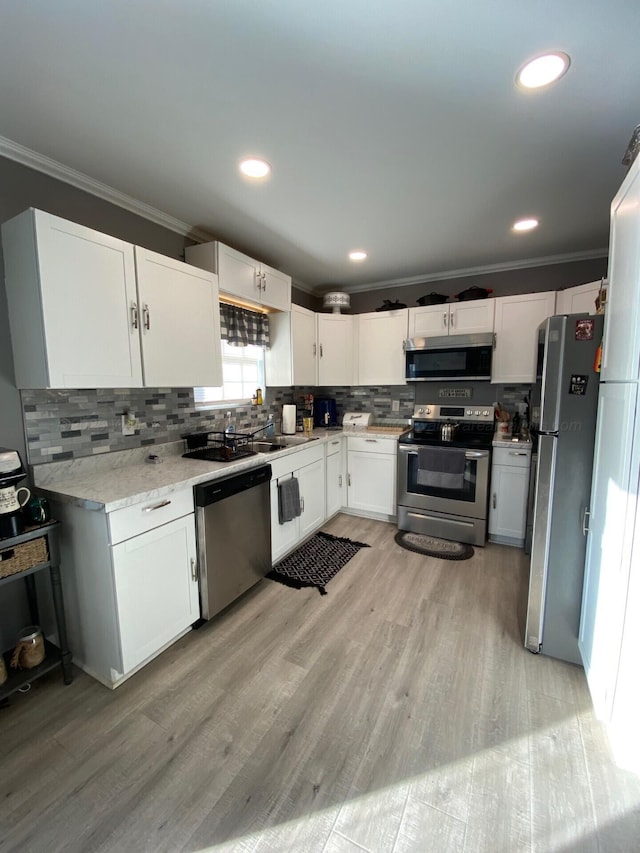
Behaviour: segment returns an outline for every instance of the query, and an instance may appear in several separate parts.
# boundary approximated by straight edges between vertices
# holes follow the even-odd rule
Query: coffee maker
[[[15,450],[0,447],[0,539],[18,535],[24,531],[24,523],[22,509],[29,499],[31,494],[29,490],[25,487],[16,488],[15,484],[26,477],[26,471],[23,466],[19,453]],[[27,494],[21,501],[20,496],[23,492]]]

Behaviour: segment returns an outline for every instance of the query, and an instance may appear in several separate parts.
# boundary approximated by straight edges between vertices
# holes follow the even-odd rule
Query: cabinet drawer
[[[326,456],[331,456],[337,453],[339,453],[342,447],[342,438],[338,438],[329,440],[326,444]]]
[[[193,512],[193,492],[191,488],[167,494],[163,497],[156,497],[140,503],[108,513],[109,533],[109,542],[114,544],[140,534],[178,518]]]
[[[365,436],[353,437],[349,436],[347,440],[348,451],[357,451],[382,454],[395,455],[397,450],[397,441],[394,439]]]
[[[270,459],[272,471],[272,479],[277,479],[324,458],[324,448],[322,444],[313,442],[313,446],[303,446],[303,448],[287,454],[280,458]]]
[[[512,446],[501,448],[493,448],[493,465],[507,465],[513,467],[530,467],[531,448],[517,447]]]

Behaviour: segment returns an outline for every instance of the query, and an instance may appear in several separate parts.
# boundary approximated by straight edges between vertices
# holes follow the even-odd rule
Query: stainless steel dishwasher
[[[208,621],[271,571],[270,465],[265,465],[242,473],[195,486],[196,522],[200,592],[201,617]]]

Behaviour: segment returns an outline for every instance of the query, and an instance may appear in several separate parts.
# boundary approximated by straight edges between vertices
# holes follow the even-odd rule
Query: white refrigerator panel
[[[579,640],[579,647],[594,705],[599,718],[607,720],[610,716],[618,668],[627,594],[637,478],[633,479],[634,456],[640,455],[638,442],[633,443],[638,389],[635,383],[606,383],[601,385],[593,473],[582,607]]]

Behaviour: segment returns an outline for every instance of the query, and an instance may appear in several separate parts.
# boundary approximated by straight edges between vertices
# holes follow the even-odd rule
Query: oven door
[[[416,445],[398,444],[398,505],[420,510],[451,514],[472,518],[485,519],[487,515],[488,492],[490,461],[490,451],[466,449],[463,485],[460,489],[439,488],[418,483],[418,449]]]

